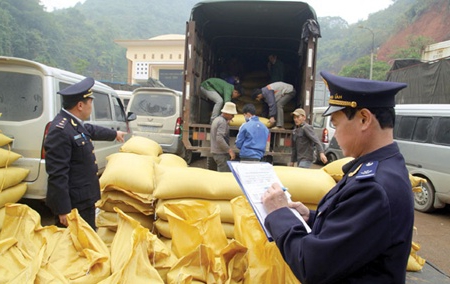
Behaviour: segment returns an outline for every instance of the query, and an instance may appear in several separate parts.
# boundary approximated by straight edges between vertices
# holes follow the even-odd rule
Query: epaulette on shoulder
[[[357,179],[355,180],[362,180],[369,179],[375,177],[378,165],[378,161],[371,161],[363,164],[362,165],[355,178]]]
[[[68,119],[64,117],[56,126],[57,127],[63,129],[64,129],[68,122]]]

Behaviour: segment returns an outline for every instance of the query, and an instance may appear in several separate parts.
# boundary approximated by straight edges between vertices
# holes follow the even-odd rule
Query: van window
[[[420,142],[426,142],[427,140],[429,131],[431,127],[432,122],[432,118],[430,117],[418,117],[416,123],[413,136],[413,141]]]
[[[436,144],[450,145],[450,117],[442,117],[438,119],[434,140],[433,142],[438,143]]]
[[[133,102],[129,110],[137,115],[148,116],[153,116],[166,117],[174,115],[176,112],[176,97],[172,95],[158,94],[138,93],[134,95]]]
[[[320,114],[315,114],[314,116],[313,127],[316,128],[323,128],[324,126],[325,117],[324,117]]]
[[[43,112],[43,82],[41,76],[37,75],[0,71],[0,120],[5,121],[22,121],[34,119],[40,116]]]
[[[109,99],[109,96],[106,94],[100,93],[93,91],[93,95],[95,98],[93,102],[94,104],[95,120],[100,121],[110,121],[112,120],[111,107]]]
[[[113,105],[114,109],[115,119],[117,121],[121,121],[125,122],[126,121],[125,116],[124,110],[120,102],[120,98],[112,97]]]
[[[396,138],[406,140],[411,140],[414,129],[416,118],[414,117],[399,117],[400,119],[398,126]]]

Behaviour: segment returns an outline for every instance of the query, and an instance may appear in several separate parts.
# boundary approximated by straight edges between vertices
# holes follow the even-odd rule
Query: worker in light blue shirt
[[[237,148],[241,150],[239,155],[241,161],[260,161],[264,155],[266,147],[266,143],[268,139],[269,131],[267,127],[262,123],[256,115],[256,110],[254,104],[246,104],[243,108],[243,114],[247,123],[242,124],[239,130],[235,143]]]

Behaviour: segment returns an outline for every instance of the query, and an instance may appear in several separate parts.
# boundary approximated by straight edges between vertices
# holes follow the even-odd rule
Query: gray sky
[[[392,4],[392,0],[303,0],[312,6],[316,12],[317,17],[338,16],[346,20],[349,24],[353,24],[361,20],[366,20],[369,14],[374,13],[387,8]],[[49,11],[73,6],[80,1],[82,3],[86,0],[40,0],[42,4],[46,6]]]

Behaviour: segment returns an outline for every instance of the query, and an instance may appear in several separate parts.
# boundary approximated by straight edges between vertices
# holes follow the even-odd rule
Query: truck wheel
[[[414,195],[414,207],[417,211],[424,212],[431,212],[435,210],[434,205],[435,194],[435,190],[429,179],[425,178],[427,182],[422,184],[422,186],[421,184],[422,192],[415,192]]]
[[[326,158],[327,156],[328,163],[330,163],[337,160],[337,156],[333,153],[326,153]]]
[[[207,157],[206,160],[206,165],[207,169],[217,171],[217,165],[214,159],[212,158],[214,157]]]
[[[193,156],[193,154],[191,150],[188,150],[183,146],[182,152],[181,152],[180,156],[185,160],[188,165],[192,162]]]

